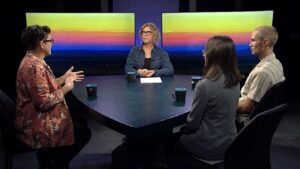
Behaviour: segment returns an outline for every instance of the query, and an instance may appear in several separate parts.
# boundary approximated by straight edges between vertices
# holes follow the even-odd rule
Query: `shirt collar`
[[[258,67],[271,60],[277,59],[276,58],[276,57],[274,53],[272,53],[272,54],[267,56],[258,63],[256,67]]]
[[[45,61],[40,59],[31,53],[27,52],[26,55],[27,56],[38,62],[42,64],[46,64]]]

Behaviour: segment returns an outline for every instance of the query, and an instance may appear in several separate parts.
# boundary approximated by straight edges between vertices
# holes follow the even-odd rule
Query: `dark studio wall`
[[[0,51],[4,51],[0,55],[1,56],[0,67],[1,76],[0,89],[7,93],[12,99],[15,99],[15,86],[16,74],[19,63],[21,58],[24,54],[21,43],[20,39],[20,35],[21,31],[24,27],[25,22],[23,13],[23,9],[21,8],[22,2],[19,2],[20,6],[15,5],[16,1],[9,1],[3,5],[2,3],[1,10],[1,18],[0,23],[1,21],[0,32]],[[4,8],[9,9],[14,9],[9,11],[2,9]]]
[[[20,61],[25,53],[24,49],[20,41],[21,30],[25,27],[25,12],[113,12],[113,0],[45,0],[41,1],[31,0],[25,0],[21,1],[11,0],[1,6],[1,25],[0,29],[1,55],[0,67],[1,73],[1,89],[8,93],[15,100],[15,81],[17,69]],[[278,57],[283,63],[288,85],[288,92],[291,99],[296,99],[300,92],[294,89],[299,86],[300,83],[295,80],[299,72],[297,62],[296,62],[298,51],[296,51],[300,46],[299,42],[300,38],[300,31],[299,24],[295,24],[295,20],[296,16],[299,16],[297,6],[294,2],[290,0],[282,2],[267,0],[250,0],[252,1],[244,0],[179,0],[179,12],[196,12],[219,11],[243,11],[266,10],[274,10],[274,20],[273,25],[279,30],[279,39],[278,43],[275,47],[275,51]],[[181,71],[181,73],[186,73],[191,70],[186,69]],[[4,9],[12,9],[8,12],[4,12]],[[132,4],[128,4],[128,8],[132,8]],[[156,6],[160,4],[152,4]]]

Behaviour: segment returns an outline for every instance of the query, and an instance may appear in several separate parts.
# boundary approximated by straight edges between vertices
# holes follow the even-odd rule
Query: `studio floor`
[[[298,108],[299,101],[294,101],[289,104],[289,109],[287,113],[284,117],[276,131],[273,138],[271,150],[271,159],[272,169],[300,169],[300,114]],[[111,163],[111,154],[112,150],[118,146],[122,141],[125,136],[105,126],[94,120],[87,117],[88,123],[92,131],[92,137],[90,141],[82,151],[72,160],[70,165],[70,169],[110,169]],[[13,169],[38,169],[38,163],[36,159],[35,153],[30,153],[19,154],[14,156]],[[4,169],[4,157],[3,148],[4,147],[0,146],[0,169]]]

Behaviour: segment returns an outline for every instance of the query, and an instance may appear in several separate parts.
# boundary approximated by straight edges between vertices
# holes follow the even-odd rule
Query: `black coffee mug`
[[[128,72],[126,74],[126,78],[128,82],[134,82],[136,79],[136,73],[133,71]]]
[[[97,95],[97,84],[87,84],[86,87],[87,93],[89,98],[90,97],[96,97]]]
[[[175,101],[176,102],[185,102],[186,92],[186,88],[175,88],[173,95],[172,93],[173,98]]]
[[[198,81],[202,80],[202,77],[200,76],[193,76],[191,82],[193,90],[194,89],[196,85],[198,82]]]

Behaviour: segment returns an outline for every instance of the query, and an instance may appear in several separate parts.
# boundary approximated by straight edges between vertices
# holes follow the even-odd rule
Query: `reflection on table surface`
[[[85,77],[85,81],[76,84],[72,92],[78,100],[86,106],[93,117],[100,122],[117,131],[130,136],[139,136],[155,134],[165,130],[168,130],[185,122],[187,114],[190,111],[192,102],[193,91],[191,87],[191,75],[182,75],[166,76],[162,77],[162,83],[142,84],[141,85],[139,77],[135,82],[127,82],[124,75],[113,75],[109,76],[93,76]],[[183,87],[187,89],[185,103],[176,103],[172,97],[175,87]],[[98,84],[97,97],[92,98],[87,96],[86,85],[91,83]]]

